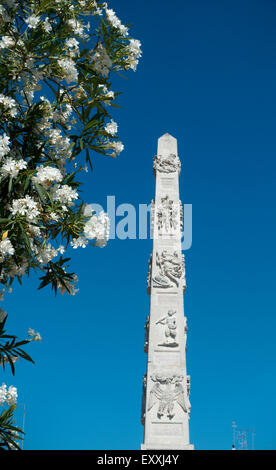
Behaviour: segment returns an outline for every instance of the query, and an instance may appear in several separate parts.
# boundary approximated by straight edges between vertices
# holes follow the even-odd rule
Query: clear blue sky
[[[113,112],[125,149],[117,161],[95,155],[93,173],[85,176],[84,196],[87,202],[105,204],[107,195],[115,195],[117,203],[148,204],[154,196],[152,162],[159,136],[167,131],[177,138],[182,165],[181,196],[183,203],[193,204],[193,245],[186,253],[187,289],[185,296],[185,307],[188,320],[188,371],[191,376],[191,440],[197,449],[230,449],[232,442],[231,424],[234,419],[241,429],[256,428],[255,449],[276,449],[275,415],[276,411],[275,343],[276,327],[275,304],[275,205],[275,149],[276,70],[275,1],[271,0],[153,0],[114,0],[109,3],[124,23],[132,23],[132,36],[142,41],[143,56],[135,73],[129,73],[126,80],[116,78],[113,89],[124,93],[120,98],[121,108]],[[18,387],[20,402],[26,406],[25,449],[138,449],[143,439],[143,429],[140,423],[142,378],[146,370],[146,356],[143,352],[145,319],[149,312],[149,298],[146,292],[147,265],[152,245],[150,240],[113,240],[103,249],[72,250],[72,265],[79,277],[80,292],[74,297],[53,296],[51,289],[35,290],[38,283],[33,277],[7,297],[3,307],[9,312],[8,329],[23,337],[30,326],[42,334],[43,342],[31,344],[28,349],[37,364],[18,363],[15,378],[7,371],[2,380]]]

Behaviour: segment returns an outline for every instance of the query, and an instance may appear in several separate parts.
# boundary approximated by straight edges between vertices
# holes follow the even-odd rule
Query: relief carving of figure
[[[166,325],[165,326],[165,328],[164,332],[165,336],[165,342],[160,344],[159,345],[159,346],[172,347],[176,347],[179,345],[176,341],[177,331],[177,325],[175,316],[176,312],[176,310],[168,310],[167,315],[156,322],[156,324]]]
[[[177,209],[174,207],[175,205],[172,200],[169,200],[169,196],[165,196],[167,197],[161,199],[161,205],[158,206],[157,211],[157,218],[158,230],[162,230],[163,228],[167,233],[171,229],[176,229],[177,225]]]
[[[161,287],[165,288],[174,287],[174,286],[178,287],[181,279],[184,279],[185,272],[183,260],[181,256],[179,256],[177,252],[171,254],[164,250],[163,250],[160,257],[158,251],[156,254],[156,264],[159,269],[158,274],[153,277],[153,287]]]
[[[179,373],[174,373],[167,371],[169,372],[158,372],[152,375],[151,376],[152,381],[155,382],[150,392],[149,402],[147,407],[148,411],[158,402],[157,416],[160,420],[164,415],[171,420],[175,415],[174,410],[175,402],[179,404],[183,411],[189,413],[190,405],[187,395],[181,383],[183,380],[184,376]]]
[[[170,155],[164,158],[158,157],[160,156],[155,156],[153,166],[155,171],[157,170],[164,173],[172,173],[176,171],[180,171],[181,164],[179,158],[174,154],[170,154]]]

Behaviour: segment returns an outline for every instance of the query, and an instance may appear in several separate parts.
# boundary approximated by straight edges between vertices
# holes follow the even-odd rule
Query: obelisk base
[[[149,445],[141,444],[141,450],[194,450],[194,445],[190,444],[189,444],[185,446],[179,446],[172,448],[169,444],[167,445],[153,445],[155,444]]]

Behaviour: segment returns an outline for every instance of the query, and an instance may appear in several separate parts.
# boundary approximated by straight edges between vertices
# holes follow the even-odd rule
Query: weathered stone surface
[[[182,205],[179,199],[179,175],[181,166],[177,151],[177,140],[168,133],[158,139],[157,155],[154,159],[154,172],[156,180],[155,200],[152,204],[151,225],[153,241],[153,251],[150,258],[147,282],[147,290],[150,295],[150,313],[146,322],[145,351],[148,355],[147,370],[143,380],[143,398],[142,421],[144,425],[144,442],[140,449],[194,449],[189,440],[190,392],[190,377],[187,373],[186,361],[187,320],[184,314],[184,302],[183,295],[186,285],[184,256],[181,251]]]

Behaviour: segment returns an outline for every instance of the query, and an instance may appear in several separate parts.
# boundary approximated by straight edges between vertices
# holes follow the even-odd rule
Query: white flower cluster
[[[70,58],[62,58],[57,60],[57,62],[59,66],[62,70],[65,79],[67,83],[76,82],[78,81],[78,71],[75,64],[74,60]]]
[[[106,124],[104,130],[105,128],[105,130],[109,135],[113,136],[117,133],[118,127],[117,123],[113,120],[110,121],[110,122]]]
[[[106,246],[107,242],[109,238],[110,226],[110,220],[107,214],[102,210],[99,215],[93,214],[89,220],[86,223],[84,227],[84,233],[87,239],[95,240],[97,246],[103,247]]]
[[[120,141],[112,141],[114,142],[110,142],[109,144],[112,151],[111,156],[114,158],[118,155],[124,150],[124,146],[122,142]]]
[[[141,46],[141,42],[138,40],[134,39],[130,39],[129,44],[128,51],[129,49],[129,55],[127,59],[128,68],[132,69],[132,70],[136,71],[139,60],[138,60],[141,56],[142,55]]]
[[[41,86],[40,82],[44,77],[43,71],[39,67],[35,62],[34,58],[28,56],[25,63],[26,70],[22,72],[19,78],[22,83],[22,88],[20,92],[23,99],[23,103],[28,106],[33,103],[34,95],[35,91],[41,90]]]
[[[34,220],[40,213],[39,209],[38,204],[35,200],[28,195],[24,197],[26,198],[21,198],[13,200],[10,210],[13,215],[17,215],[17,214],[21,215],[26,216],[28,220]]]
[[[88,239],[87,241],[84,237],[80,236],[81,237],[75,238],[73,239],[70,244],[75,249],[79,247],[85,248],[88,243]]]
[[[109,22],[114,28],[118,29],[123,36],[127,36],[128,34],[128,28],[122,24],[120,20],[116,15],[114,11],[115,10],[109,9],[106,7],[105,9],[107,18]]]
[[[108,90],[107,86],[102,84],[98,85],[98,87],[101,91],[101,97],[103,97],[106,105],[110,105],[111,104],[111,100],[114,100],[115,96],[114,92],[112,90]]]
[[[65,204],[71,206],[74,204],[73,201],[78,198],[78,194],[76,190],[65,184],[65,185],[56,184],[53,188],[52,195],[52,196],[55,201],[59,201],[60,203]]]
[[[4,22],[8,23],[12,21],[11,17],[8,15],[7,11],[2,4],[1,6],[0,4],[0,14],[1,18]]]
[[[13,39],[9,36],[5,36],[7,35],[3,36],[2,37],[0,41],[0,49],[7,49],[13,47],[15,43]]]
[[[65,125],[66,123],[67,129],[69,128],[68,121],[73,111],[73,109],[71,105],[67,103],[65,103],[57,112],[57,109],[54,113],[53,118],[57,121],[64,124]]]
[[[50,22],[48,17],[46,17],[42,24],[42,26],[44,30],[46,33],[50,33],[52,30],[52,26]]]
[[[0,38],[0,51],[4,54],[13,84],[13,93],[0,93],[0,113],[4,123],[0,137],[0,182],[3,186],[9,182],[8,200],[5,204],[3,217],[17,217],[16,224],[4,232],[0,241],[0,262],[4,262],[0,278],[5,285],[9,277],[22,276],[35,265],[45,272],[44,266],[65,250],[63,246],[55,249],[50,243],[60,235],[61,239],[69,241],[74,249],[93,243],[101,247],[105,246],[109,237],[110,221],[104,210],[98,215],[89,210],[84,213],[86,223],[82,231],[83,223],[74,212],[73,206],[78,205],[78,185],[68,167],[82,146],[75,137],[75,131],[66,133],[75,125],[80,127],[88,121],[90,111],[87,107],[95,100],[99,106],[99,117],[100,131],[95,138],[95,148],[92,141],[94,135],[89,125],[83,141],[85,149],[91,142],[91,148],[115,157],[125,148],[117,139],[118,125],[111,117],[102,125],[104,114],[103,106],[111,105],[117,95],[110,88],[109,74],[113,70],[135,69],[142,51],[140,41],[129,39],[128,27],[124,26],[113,10],[108,8],[107,4],[100,2],[100,8],[95,0],[53,0],[55,11],[42,2],[39,10],[33,0],[18,13],[19,4],[14,0],[4,0],[0,6],[1,21],[7,23]],[[25,160],[19,147],[23,140],[19,134],[4,132],[8,118],[14,126],[13,118],[19,121],[18,130],[32,107],[32,137],[25,148],[28,156]],[[91,25],[84,23],[82,15],[100,15],[97,34],[87,35]],[[69,294],[74,295],[77,291],[75,287],[77,276],[72,281],[66,276],[66,287],[62,282],[58,287],[63,294],[68,286]],[[48,84],[52,91],[50,100],[44,96],[34,100],[36,90],[46,89]],[[91,79],[85,81],[82,69],[85,60],[93,71]],[[30,49],[29,44],[50,44],[52,35],[56,40],[50,49],[36,47]],[[95,40],[94,45],[89,43],[90,54],[86,53],[84,47],[80,55],[80,47],[88,39]],[[71,220],[77,235],[72,239],[71,232],[65,223],[66,217]],[[17,228],[22,216],[22,245]],[[42,338],[30,328],[29,333],[35,341]],[[87,171],[86,167],[75,161],[74,168]],[[43,197],[47,190],[49,200]],[[28,237],[30,250],[26,246]],[[120,44],[120,53],[116,52]]]
[[[61,172],[58,168],[47,166],[39,166],[41,167],[37,167],[37,171],[36,175],[32,178],[34,182],[39,184],[46,188],[48,188],[51,186],[52,182],[56,181],[58,183],[62,181],[63,177],[62,173]]]
[[[141,47],[141,41],[134,39],[130,39],[128,49],[128,56],[126,60],[126,67],[136,71],[138,62],[142,54]],[[107,4],[105,4],[105,9],[107,20],[111,24],[113,28],[118,29],[121,34],[125,37],[128,36],[128,28],[122,24],[119,18],[115,14],[114,10],[107,8]]]
[[[0,136],[0,159],[1,159],[9,153],[10,149],[9,144],[10,144],[10,140],[9,135],[8,137],[6,133],[4,133],[3,136]]]
[[[8,255],[13,255],[15,251],[13,246],[11,242],[8,238],[6,238],[0,241],[0,261],[2,261],[5,256]]]
[[[38,25],[40,21],[40,17],[33,14],[34,15],[30,15],[25,21],[27,25],[27,27],[31,29],[35,29]]]
[[[33,329],[29,328],[28,333],[28,334],[32,339],[32,341],[41,341],[42,339],[42,338],[39,332],[35,332]]]
[[[107,77],[109,73],[112,66],[112,61],[109,56],[105,48],[102,44],[98,44],[96,51],[92,57],[92,63],[93,69],[97,72],[95,73],[101,74],[105,77]]]
[[[39,120],[38,120],[36,124],[35,131],[42,132],[42,133],[47,129],[49,129],[52,125],[50,121],[54,116],[54,112],[53,112],[51,104],[49,100],[43,96],[40,96],[40,99],[43,104],[43,113]]]
[[[74,38],[70,38],[66,40],[65,45],[65,46],[68,50],[69,54],[74,56],[79,54],[79,42]]]
[[[22,264],[18,265],[14,262],[13,261],[10,265],[10,269],[8,273],[8,276],[14,278],[12,277],[18,276],[20,277],[24,275],[28,267],[28,264],[25,260]]]
[[[58,288],[61,294],[64,295],[67,291],[69,294],[74,296],[79,290],[80,289],[76,289],[75,286],[78,281],[78,279],[77,275],[74,275],[72,280],[70,284],[70,282],[65,280],[64,283],[64,285],[60,283],[58,283]]]
[[[7,405],[11,405],[16,404],[18,396],[17,392],[17,388],[13,386],[9,386],[8,390],[7,387],[7,385],[3,383],[1,387],[0,388],[0,405],[2,406],[6,403]]]
[[[51,155],[53,157],[57,157],[57,153],[59,155],[63,155],[67,157],[70,156],[70,147],[71,143],[69,138],[67,137],[63,137],[61,131],[62,130],[55,128],[57,129],[51,129],[46,132],[46,135],[49,139],[49,144],[53,146],[54,147],[53,151]]]
[[[81,22],[76,19],[69,19],[68,22],[68,26],[71,28],[75,35],[79,36],[80,38],[85,39],[87,38],[87,34],[85,33],[85,29],[88,30],[90,29],[90,25],[89,23],[86,25],[82,24]]]
[[[21,159],[16,160],[11,157],[7,157],[0,169],[0,173],[5,177],[6,176],[11,176],[15,179],[18,175],[19,171],[20,171],[27,168],[27,163],[25,160]]]
[[[52,244],[48,244],[34,251],[38,252],[37,253],[37,257],[38,261],[41,265],[45,265],[55,257],[58,255],[58,250],[57,250],[50,245]]]
[[[13,98],[6,96],[1,93],[0,94],[0,104],[4,109],[4,110],[8,111],[8,112],[11,117],[15,117],[16,116],[18,112],[17,108],[17,104],[15,100]]]

